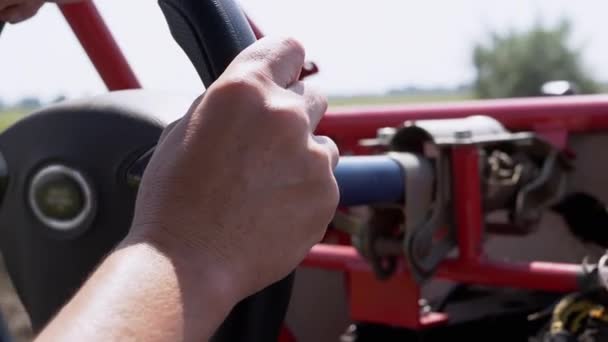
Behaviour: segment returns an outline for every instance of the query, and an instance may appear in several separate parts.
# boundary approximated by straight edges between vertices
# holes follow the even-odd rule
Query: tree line
[[[584,64],[582,47],[571,45],[572,25],[569,20],[563,20],[553,27],[543,25],[539,20],[529,30],[521,31],[509,31],[505,33],[490,32],[486,40],[475,45],[472,54],[472,63],[476,71],[474,80],[470,83],[450,88],[434,88],[428,89],[410,86],[388,91],[389,95],[401,94],[422,95],[432,93],[438,94],[445,93],[458,93],[467,92],[478,98],[503,98],[537,96],[542,95],[542,88],[545,83],[553,81],[568,81],[575,89],[577,94],[589,94],[598,93],[606,89],[606,84],[601,83],[593,77],[591,72]]]
[[[4,101],[0,97],[0,111],[8,110],[12,109],[27,110],[32,110],[37,109],[47,104],[50,104],[60,102],[67,98],[63,95],[58,95],[50,101],[44,101],[37,97],[33,96],[27,96],[20,99],[14,102],[10,103]]]
[[[562,80],[572,82],[579,94],[591,94],[600,92],[602,87],[585,66],[582,56],[583,48],[571,45],[572,24],[567,20],[562,20],[559,24],[553,27],[547,27],[538,22],[529,30],[524,32],[491,33],[487,42],[477,44],[473,52],[473,61],[476,71],[476,77],[472,85],[476,96],[480,98],[496,98],[534,96],[540,95],[542,85],[550,81]]]

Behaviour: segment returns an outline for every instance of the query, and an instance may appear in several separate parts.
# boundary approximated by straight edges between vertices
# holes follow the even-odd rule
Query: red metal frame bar
[[[109,90],[117,90],[142,88],[139,82],[109,30],[94,4],[88,1],[76,3],[60,5],[59,7],[64,16],[97,70],[100,76]]]
[[[448,102],[436,104],[421,104],[374,107],[354,107],[334,108],[328,112],[318,128],[320,132],[328,133],[341,131],[345,131],[351,136],[362,138],[373,137],[377,128],[388,126],[397,126],[408,120],[425,119],[457,118],[480,114],[493,117],[512,130],[531,130],[538,129],[565,130],[572,132],[579,132],[593,130],[608,130],[608,95],[582,95],[580,96],[528,98],[483,100],[476,100],[456,102]]]
[[[495,118],[508,128],[515,131],[536,131],[544,134],[563,135],[565,131],[570,133],[608,130],[608,95],[588,95],[584,96],[570,96],[558,98],[554,97],[464,101],[460,102],[433,104],[399,105],[394,106],[338,108],[330,109],[318,126],[317,133],[330,136],[336,141],[342,150],[349,152],[366,152],[358,144],[360,139],[375,137],[378,128],[398,126],[409,120],[452,118],[459,118],[479,114],[487,115]],[[563,145],[563,139],[556,145]]]
[[[283,325],[280,332],[277,342],[296,342],[297,340],[289,328],[285,325]]]
[[[572,292],[580,289],[579,279],[582,275],[582,266],[573,264],[544,262],[510,263],[491,261],[480,261],[467,263],[456,260],[446,260],[437,271],[436,277],[464,283],[476,284],[489,286],[517,288],[553,292]]]
[[[476,261],[480,258],[482,251],[483,217],[484,219],[481,194],[481,182],[479,164],[479,153],[477,147],[473,145],[454,147],[452,153],[452,181],[454,197],[459,199],[454,204],[454,214],[456,218],[457,226],[457,234],[459,249],[459,257],[461,261],[466,262]]]
[[[457,259],[448,259],[441,264],[436,273],[436,277],[458,282],[500,287],[521,288],[554,292],[569,292],[577,290],[579,286],[578,280],[582,273],[582,266],[573,264],[542,262],[516,263],[507,263],[493,262],[481,260],[476,263],[463,262]],[[320,268],[339,271],[372,272],[368,264],[358,253],[355,248],[351,246],[319,244],[312,248],[310,252],[301,265],[307,267]]]
[[[245,14],[251,28],[256,38],[256,39],[260,39],[265,36],[257,24],[246,14]]]

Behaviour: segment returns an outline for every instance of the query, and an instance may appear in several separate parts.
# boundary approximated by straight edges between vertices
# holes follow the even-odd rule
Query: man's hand
[[[198,105],[178,123],[163,134],[163,138],[143,177],[131,233],[150,238],[167,248],[169,253],[196,265],[213,263],[228,277],[239,300],[284,277],[297,266],[311,247],[321,239],[338,203],[339,192],[332,172],[338,160],[337,146],[329,139],[312,135],[327,107],[326,99],[298,80],[304,60],[304,50],[300,44],[292,40],[263,39],[239,55],[226,71],[207,92]]]
[[[0,21],[12,23],[12,24],[20,22],[33,17],[47,0],[0,0]],[[82,1],[84,0],[55,0],[47,2],[64,3],[69,3]]]
[[[128,236],[106,259],[71,301],[39,336],[39,341],[100,341],[123,340],[159,341],[207,341],[238,301],[284,277],[298,265],[311,247],[321,239],[338,203],[339,195],[333,171],[338,159],[338,149],[330,139],[311,134],[327,108],[326,99],[297,79],[305,59],[303,48],[294,40],[264,38],[242,52],[205,94],[180,121],[166,129],[144,174],[138,195],[132,228]]]

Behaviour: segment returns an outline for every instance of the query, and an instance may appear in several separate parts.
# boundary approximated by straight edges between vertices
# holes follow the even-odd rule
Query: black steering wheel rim
[[[159,4],[164,14],[173,37],[187,55],[207,88],[218,78],[237,55],[248,46],[255,42],[256,38],[246,17],[236,2],[232,0],[159,0]]]
[[[232,0],[158,0],[173,37],[187,55],[207,88],[218,78],[237,55],[256,40],[254,33],[246,17],[236,2]],[[293,273],[281,281],[276,283],[238,304],[217,332],[214,341],[269,341],[277,339],[288,305],[294,277]]]

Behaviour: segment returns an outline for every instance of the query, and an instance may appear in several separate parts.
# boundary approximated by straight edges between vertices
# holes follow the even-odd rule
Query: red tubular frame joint
[[[458,282],[471,283],[490,286],[522,288],[555,292],[571,292],[579,289],[579,280],[582,275],[582,266],[571,264],[544,262],[514,263],[502,263],[488,260],[474,261],[464,261],[457,259],[448,259],[439,266],[436,273],[437,277]],[[312,248],[310,252],[303,262],[301,266],[352,272],[360,272],[364,271],[371,272],[371,268],[352,246],[318,244]],[[406,269],[399,272],[407,272]]]

